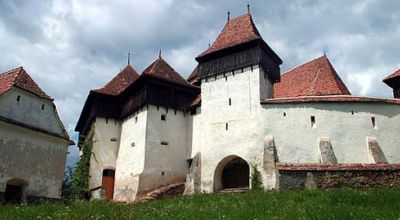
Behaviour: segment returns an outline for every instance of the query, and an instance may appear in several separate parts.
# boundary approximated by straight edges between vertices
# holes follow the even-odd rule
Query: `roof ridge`
[[[282,76],[288,73],[292,72],[292,71],[302,67],[319,59],[325,56],[326,55],[321,55],[323,56],[318,57],[306,62],[307,63],[304,63],[298,66],[293,67],[293,68],[288,70],[282,74],[280,75]]]
[[[344,89],[348,91],[347,92],[351,95],[350,91],[344,83],[332,65],[329,59],[327,59],[328,65],[331,70],[332,74],[333,72],[333,77],[336,79],[334,80],[339,89],[343,89],[340,87],[344,86]],[[339,84],[339,81],[343,82],[341,83],[343,84]]]
[[[306,94],[313,94],[314,88],[315,90],[316,83],[320,74],[321,70],[322,60],[317,60],[319,61],[316,75],[313,81],[311,86],[310,87],[309,92]],[[320,57],[322,58],[325,56]]]
[[[12,73],[10,72],[14,72],[18,69],[21,69],[19,70],[20,72],[22,68],[23,70],[23,66],[19,66],[19,67],[14,68],[10,70],[0,73],[0,75]]]

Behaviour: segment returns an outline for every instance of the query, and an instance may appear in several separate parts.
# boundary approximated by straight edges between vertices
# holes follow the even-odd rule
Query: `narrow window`
[[[354,115],[354,111],[351,111],[351,114]]]
[[[225,81],[227,81],[227,76],[225,76]]]
[[[162,121],[166,121],[166,116],[167,115],[163,114],[162,113],[161,118]]]
[[[165,174],[164,170],[163,172],[162,170],[161,175],[164,176]]]
[[[108,118],[106,118],[106,124],[108,124]]]
[[[375,117],[371,117],[371,122],[374,129],[377,129]]]
[[[311,127],[314,128],[316,127],[316,123],[315,116],[311,116]]]
[[[169,143],[165,141],[162,141],[161,144],[162,145],[166,146],[170,144]]]
[[[115,138],[111,138],[110,141],[112,142],[116,142],[117,140],[117,138],[113,137]]]
[[[285,113],[284,111],[283,116],[286,117],[286,112]]]
[[[231,106],[231,98],[229,98],[229,106]]]
[[[226,130],[228,130],[228,123],[226,123]]]
[[[42,110],[44,110],[45,106],[46,105],[42,104],[41,109]]]
[[[138,121],[138,117],[136,115],[135,119],[135,123],[139,122]]]
[[[16,101],[19,102],[20,100],[20,96],[18,94]]]
[[[131,145],[131,147],[135,147],[135,142],[132,142]]]

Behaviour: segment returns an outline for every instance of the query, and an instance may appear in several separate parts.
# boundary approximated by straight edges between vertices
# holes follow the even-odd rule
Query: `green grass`
[[[12,205],[0,206],[0,220],[11,219],[15,220],[20,219],[103,219],[364,219],[400,219],[400,188],[395,189],[375,189],[366,191],[346,189],[335,191],[308,191],[252,192],[244,194],[206,195],[187,196],[174,199],[156,201],[139,204],[119,204],[104,202],[77,202],[69,204]]]

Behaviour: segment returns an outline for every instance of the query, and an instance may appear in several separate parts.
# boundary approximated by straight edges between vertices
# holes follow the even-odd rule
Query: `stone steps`
[[[219,194],[234,193],[245,193],[249,191],[249,188],[247,187],[242,187],[240,188],[229,188],[218,191]]]
[[[183,192],[185,187],[185,183],[175,183],[177,184],[172,184],[167,186],[161,187],[152,191],[149,192],[142,196],[138,199],[138,202],[145,202],[149,201],[162,199],[171,198],[183,195]]]

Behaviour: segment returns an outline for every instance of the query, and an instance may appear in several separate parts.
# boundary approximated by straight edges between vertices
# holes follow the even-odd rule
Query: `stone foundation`
[[[370,164],[366,165],[360,164],[338,164],[334,165],[332,164],[328,165],[316,164],[292,164],[290,165],[286,164],[277,166],[279,174],[279,189],[306,189],[304,188],[312,189],[333,189],[346,187],[367,189],[373,187],[400,187],[400,164]]]

